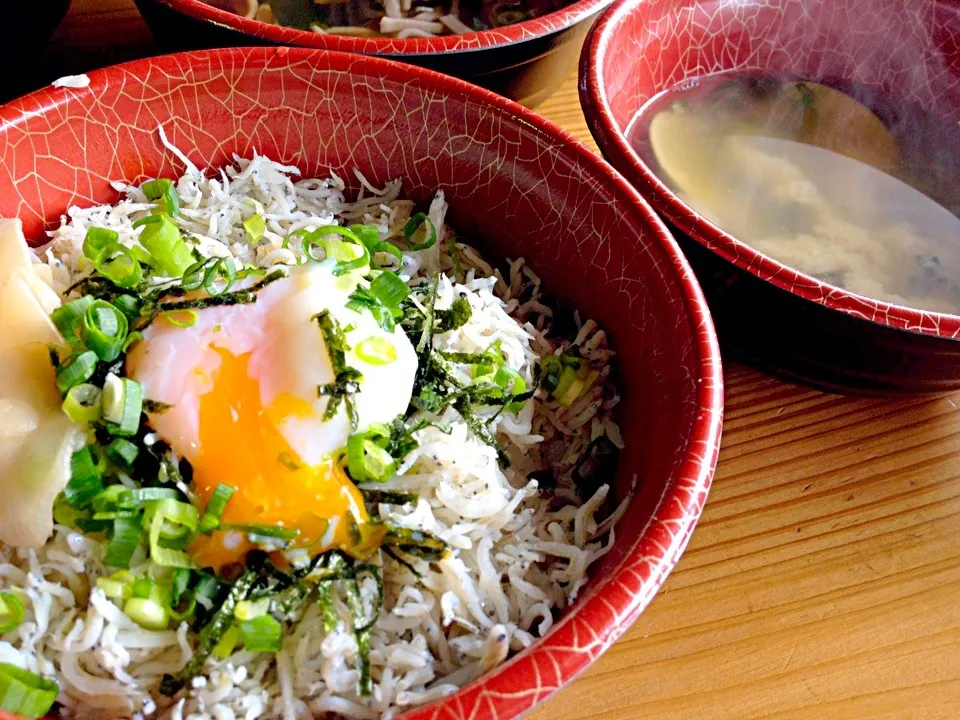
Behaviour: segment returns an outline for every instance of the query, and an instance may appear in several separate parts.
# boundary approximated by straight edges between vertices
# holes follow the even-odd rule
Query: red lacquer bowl
[[[108,180],[179,175],[182,167],[158,142],[157,125],[200,167],[213,168],[228,162],[234,152],[247,157],[255,150],[301,169],[305,176],[325,176],[332,170],[347,179],[356,167],[375,183],[404,177],[406,194],[422,203],[443,187],[451,205],[451,223],[492,256],[525,256],[553,296],[606,327],[620,353],[621,421],[626,444],[614,485],[617,497],[623,498],[635,476],[639,488],[616,532],[616,542],[576,605],[533,647],[444,701],[408,712],[407,719],[515,718],[574,678],[625,631],[655,594],[682,552],[703,506],[716,463],[722,416],[722,375],[713,326],[693,275],[663,223],[623,179],[572,136],[516,104],[461,81],[417,68],[370,57],[287,48],[249,48],[183,54],[144,60],[92,73],[88,89],[47,89],[0,108],[0,216],[20,216],[29,237],[39,239],[69,206],[118,200]]]
[[[613,0],[576,0],[558,11],[499,29],[459,35],[409,39],[365,38],[323,34],[258,22],[212,6],[200,0],[135,0],[157,39],[170,49],[177,50],[258,44],[275,44],[317,48],[382,56],[414,64],[467,80],[534,108],[554,92],[574,67],[586,34],[596,17]]]
[[[960,10],[954,5],[925,0],[745,0],[738,2],[679,0],[620,0],[603,16],[587,38],[580,65],[580,96],[589,125],[606,158],[634,184],[677,231],[675,235],[699,277],[714,315],[724,350],[768,370],[833,390],[873,394],[940,392],[960,388],[960,317],[916,310],[872,300],[826,284],[755,251],[698,215],[667,187],[632,149],[623,133],[641,105],[653,95],[689,77],[735,69],[790,71],[813,80],[832,77],[889,93],[954,119],[960,109]]]

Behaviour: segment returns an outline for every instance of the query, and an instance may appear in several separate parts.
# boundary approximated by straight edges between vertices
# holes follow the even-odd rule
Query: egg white
[[[336,380],[321,329],[314,318],[327,309],[347,333],[346,363],[363,374],[354,400],[361,432],[374,423],[388,423],[408,408],[417,367],[417,353],[400,327],[391,332],[382,330],[370,314],[346,308],[349,297],[361,280],[355,273],[335,278],[328,264],[312,264],[293,269],[289,277],[274,282],[259,292],[256,303],[202,309],[191,327],[177,327],[161,318],[150,326],[129,360],[128,371],[143,387],[145,397],[173,406],[150,417],[152,427],[177,451],[189,460],[199,454],[200,398],[212,388],[221,359],[216,347],[238,356],[249,353],[248,374],[258,382],[261,404],[268,410],[283,393],[297,399],[310,410],[278,419],[277,428],[302,461],[313,466],[344,447],[352,430],[343,404],[331,419],[323,420],[329,398],[318,394],[318,388]],[[390,343],[396,351],[396,359],[386,364],[369,363],[356,354],[356,346],[371,336]]]

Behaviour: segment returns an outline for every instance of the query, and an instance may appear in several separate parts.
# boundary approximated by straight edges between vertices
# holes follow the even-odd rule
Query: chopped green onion
[[[106,362],[112,362],[120,356],[128,331],[128,322],[126,317],[121,311],[111,304],[102,300],[96,300],[86,310],[81,328],[81,337],[88,348],[96,353],[99,358]]]
[[[140,303],[139,299],[131,295],[122,294],[124,295],[118,295],[112,299],[112,304],[124,314],[128,318],[128,323],[132,323],[138,320],[140,316]]]
[[[252,652],[277,652],[281,649],[283,629],[281,624],[269,614],[264,614],[249,620],[245,620],[238,623],[245,648]]]
[[[526,390],[526,381],[520,376],[518,372],[510,368],[504,366],[497,369],[492,381],[505,390],[504,391],[514,396],[523,394]],[[517,413],[521,411],[525,403],[525,400],[517,400],[505,404],[504,408],[506,412]]]
[[[172,217],[179,215],[180,209],[179,196],[172,180],[163,178],[146,181],[140,188],[148,200],[154,201],[158,200],[158,210]]]
[[[97,227],[89,227],[86,233],[83,244],[83,251],[85,256],[96,263],[100,259],[106,255],[113,247],[119,243],[119,235],[116,231],[105,228]]]
[[[49,712],[59,693],[59,686],[55,681],[44,678],[36,674],[7,663],[0,663],[0,708],[25,718],[42,718]]]
[[[125,288],[136,288],[142,280],[143,273],[141,264],[134,256],[130,249],[118,243],[111,250],[111,256],[94,265],[100,274],[112,281],[115,285]]]
[[[52,321],[70,346],[75,347],[81,343],[80,334],[80,329],[86,309],[94,302],[93,296],[84,296],[76,300],[65,304],[53,311],[50,316]]]
[[[266,226],[264,218],[259,214],[255,214],[243,221],[243,227],[249,238],[252,243],[256,243],[261,240],[266,230]]]
[[[98,360],[96,352],[89,350],[70,357],[65,364],[60,367],[56,379],[57,386],[62,393],[66,393],[72,388],[87,381],[94,373]]]
[[[129,497],[131,491],[121,484],[108,486],[93,499],[92,506],[95,512],[101,512],[115,510],[120,507],[125,497]],[[126,506],[131,509],[134,504],[130,503]]]
[[[127,436],[136,434],[139,427],[143,401],[141,385],[135,381],[111,373],[106,376],[103,392],[102,404],[104,418],[112,425],[110,429],[114,434]]]
[[[332,225],[322,227],[303,236],[302,242],[304,254],[314,261],[321,260],[314,253],[313,246],[318,245],[323,248],[326,258],[331,258],[337,261],[333,269],[333,274],[338,277],[351,271],[363,268],[370,264],[370,251],[367,246],[357,235],[347,228]],[[347,254],[346,248],[354,244],[360,249],[361,253],[357,258]],[[323,239],[330,235],[339,235],[346,238],[346,242],[329,239]]]
[[[123,353],[127,353],[132,345],[144,339],[143,333],[137,331],[129,333],[123,345],[122,350]]]
[[[390,429],[383,425],[377,424],[370,426],[367,431],[350,435],[348,439],[347,454],[348,471],[354,482],[384,482],[388,480],[395,474],[398,464],[385,448],[390,440]]]
[[[370,286],[370,292],[387,307],[394,307],[399,305],[410,293],[410,289],[406,283],[393,272],[385,271],[375,278]]]
[[[181,277],[194,261],[193,255],[182,238],[179,229],[167,215],[152,215],[141,219],[133,223],[133,228],[144,227],[138,239],[144,248],[149,252],[160,270],[169,277]]]
[[[169,624],[169,614],[167,608],[150,598],[131,597],[124,605],[124,613],[132,620],[145,629],[154,630],[165,630]]]
[[[221,524],[219,529],[240,531],[250,535],[287,540],[295,539],[299,533],[297,529],[290,529],[274,525],[248,524],[232,524]]]
[[[107,598],[114,600],[128,599],[130,585],[117,580],[101,577],[96,580],[96,587],[102,590]]]
[[[374,226],[355,224],[349,226],[349,230],[354,233],[367,248],[372,258],[375,253],[382,252],[388,253],[398,260],[402,262],[402,252],[394,244],[384,241],[380,241],[378,229]]]
[[[135,518],[126,518],[122,517],[114,520],[113,525],[112,535],[108,543],[103,562],[109,567],[129,568],[131,559],[137,548],[141,532],[140,522]]]
[[[160,543],[161,535],[166,524],[177,526],[189,533],[196,532],[199,520],[199,513],[196,506],[170,499],[153,501],[149,510],[153,515],[150,524],[149,539],[150,557],[156,564],[167,567],[175,567],[188,568],[194,567],[193,561],[186,552],[163,547]]]
[[[236,488],[220,483],[215,489],[207,503],[205,510],[198,527],[199,532],[204,533],[210,533],[220,525],[220,518],[225,508],[227,503],[236,491]]]
[[[228,595],[215,612],[212,618],[198,633],[196,650],[191,658],[176,676],[166,675],[162,676],[159,691],[166,696],[174,696],[193,677],[200,671],[211,653],[233,622],[235,605],[247,597],[258,577],[257,572],[246,568],[232,586]],[[199,583],[195,594],[200,595]]]
[[[90,506],[94,498],[104,490],[101,473],[95,461],[90,447],[85,447],[71,455],[71,477],[64,489],[64,497],[71,506],[77,509],[86,509]]]
[[[381,366],[389,364],[397,360],[397,351],[395,346],[388,340],[382,337],[376,336],[371,336],[357,344],[355,351],[356,355],[363,361],[373,365]]]
[[[177,568],[174,572],[172,580],[171,591],[171,602],[174,604],[178,603],[188,587],[191,575],[191,571],[186,568]]]
[[[92,384],[82,383],[71,388],[68,392],[62,405],[63,412],[75,423],[90,423],[99,420],[101,415],[101,390]]]
[[[353,224],[347,228],[350,232],[373,253],[375,246],[380,243],[379,230],[374,226],[359,224]]]
[[[213,650],[213,654],[218,658],[222,660],[230,656],[233,652],[241,638],[241,632],[239,627],[234,625],[225,631]]]
[[[198,318],[198,314],[195,310],[189,309],[178,311],[170,311],[163,313],[163,318],[176,327],[183,328],[190,327],[195,324]]]
[[[15,595],[8,592],[0,592],[0,633],[7,633],[17,628],[23,621],[25,616],[23,602]]]
[[[116,285],[125,288],[134,288],[139,284],[142,278],[142,269],[140,263],[131,250],[120,243],[118,233],[107,228],[91,227],[86,234],[83,247],[84,255],[91,261],[98,272]]]
[[[212,297],[217,297],[229,291],[236,280],[236,269],[232,258],[218,258],[206,272],[203,281],[203,288]],[[216,282],[222,275],[225,279],[225,284],[220,288],[217,287]]]
[[[110,444],[107,449],[107,454],[109,458],[122,467],[127,468],[132,467],[139,453],[139,449],[137,445],[123,438],[115,438]]]
[[[63,492],[56,497],[53,508],[53,517],[56,524],[65,526],[71,528],[78,528],[81,522],[86,522],[91,521],[87,512],[73,508],[67,501]]]
[[[181,279],[181,285],[184,290],[192,291],[197,290],[202,287],[207,270],[216,262],[216,258],[207,258],[196,262],[185,270]]]
[[[247,600],[239,602],[235,609],[235,617],[239,620],[243,621],[250,620],[265,614],[269,611],[271,600],[268,596],[257,600]]]
[[[404,228],[404,236],[408,243],[411,250],[420,251],[428,249],[434,246],[437,241],[437,232],[435,226],[425,213],[417,213],[409,219]],[[426,227],[425,235],[427,239],[422,242],[414,242],[414,236],[421,227]]]

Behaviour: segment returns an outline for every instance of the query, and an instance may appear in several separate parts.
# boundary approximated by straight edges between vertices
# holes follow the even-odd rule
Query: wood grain
[[[727,411],[723,447],[714,488],[688,550],[661,593],[628,634],[577,681],[528,716],[532,720],[716,720],[836,718],[944,719],[960,717],[960,545],[955,534],[960,528],[960,395],[900,401],[844,398],[780,382],[742,366],[727,369]],[[150,53],[149,36],[130,0],[74,0],[72,11],[56,35],[52,52],[65,72],[99,59]],[[574,76],[563,89],[540,108],[541,113],[595,147],[579,107]]]

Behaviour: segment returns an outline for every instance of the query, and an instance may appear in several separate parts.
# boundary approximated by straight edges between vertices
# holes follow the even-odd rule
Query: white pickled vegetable
[[[19,547],[40,548],[53,531],[52,509],[57,495],[66,485],[70,478],[72,454],[83,445],[83,432],[61,412],[49,415],[25,438],[9,467],[0,469],[2,479],[3,501],[0,505],[0,541]]]
[[[0,218],[0,287],[6,284],[13,275],[19,271],[30,271],[32,264],[31,255],[22,231],[22,222],[18,219],[6,219]]]
[[[50,271],[37,271],[22,233],[21,221],[0,219],[0,494],[0,540],[13,546],[40,548],[53,530],[52,510],[55,498],[69,480],[71,455],[83,444],[83,430],[63,413],[54,369],[50,361],[48,345],[62,345],[63,339],[48,315],[61,304],[59,297],[46,282]]]
[[[0,349],[35,343],[54,345],[64,344],[64,340],[50,318],[43,301],[31,286],[35,282],[39,282],[30,270],[24,271],[20,270],[13,274],[0,289]]]

